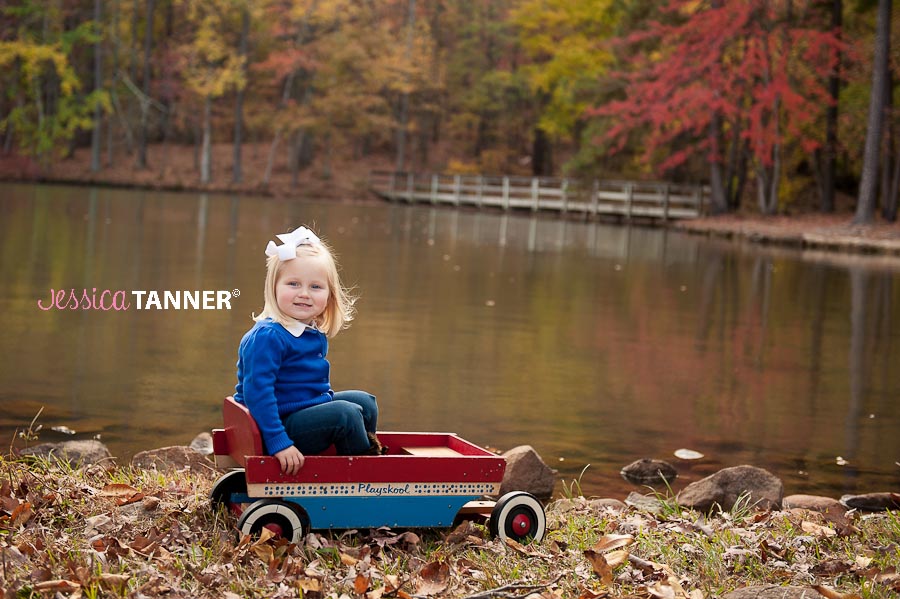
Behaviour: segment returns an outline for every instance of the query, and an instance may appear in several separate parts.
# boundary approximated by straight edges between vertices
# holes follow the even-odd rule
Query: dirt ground
[[[242,158],[243,183],[232,183],[233,148],[231,144],[213,145],[212,181],[204,185],[199,182],[198,156],[193,146],[156,144],[148,148],[148,169],[136,169],[134,156],[123,152],[113,155],[112,165],[107,163],[107,153],[102,156],[103,167],[96,174],[90,171],[90,149],[77,149],[72,157],[55,161],[45,168],[32,160],[17,156],[0,155],[0,180],[92,184],[174,190],[202,190],[215,192],[263,194],[275,197],[332,198],[345,201],[367,199],[374,201],[374,196],[368,192],[368,173],[373,170],[391,170],[394,166],[390,157],[385,155],[371,155],[359,158],[337,158],[352,155],[348,148],[335,152],[330,164],[321,159],[299,173],[297,185],[293,184],[284,146],[278,149],[270,182],[264,186],[263,179],[270,150],[269,143],[243,145]],[[745,239],[757,242],[847,252],[880,253],[900,256],[900,223],[890,223],[877,218],[875,223],[867,226],[852,225],[852,212],[844,209],[833,214],[805,213],[767,217],[755,214],[733,214],[677,222],[671,225],[680,230],[717,237]]]

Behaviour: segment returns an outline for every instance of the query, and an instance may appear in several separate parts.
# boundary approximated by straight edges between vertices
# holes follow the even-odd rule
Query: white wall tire
[[[504,541],[508,539],[521,543],[525,543],[530,541],[541,542],[546,532],[546,516],[542,505],[532,494],[519,491],[505,494],[496,504],[491,513],[489,528],[492,535]]]
[[[300,506],[280,500],[263,499],[255,502],[246,509],[236,525],[243,535],[258,536],[265,527],[269,529],[292,543],[300,544],[308,529],[308,519]]]

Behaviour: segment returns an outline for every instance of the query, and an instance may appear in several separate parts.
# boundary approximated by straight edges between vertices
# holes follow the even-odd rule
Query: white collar
[[[295,320],[291,320],[290,324],[282,325],[285,329],[295,337],[299,338],[305,331],[308,328],[314,331],[319,331],[314,325],[308,325],[302,322]]]

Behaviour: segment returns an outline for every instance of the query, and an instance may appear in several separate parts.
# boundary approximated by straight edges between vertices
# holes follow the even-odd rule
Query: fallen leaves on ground
[[[234,516],[211,511],[207,498],[214,477],[184,472],[170,473],[164,481],[155,473],[107,468],[67,469],[0,460],[0,557],[5,569],[0,586],[0,598],[36,595],[72,598],[90,595],[192,597],[281,597],[393,599],[505,596],[536,599],[629,597],[643,599],[700,599],[753,583],[818,584],[834,593],[829,599],[852,599],[862,584],[867,598],[882,598],[900,590],[896,534],[896,515],[864,520],[850,515],[841,520],[807,511],[761,512],[736,519],[685,513],[653,514],[633,508],[592,513],[586,502],[574,502],[575,512],[555,519],[543,544],[525,544],[488,538],[485,525],[464,522],[452,530],[397,531],[385,528],[337,533],[313,532],[297,546],[264,529],[258,537],[236,535]],[[879,521],[879,533],[861,537],[867,527]]]

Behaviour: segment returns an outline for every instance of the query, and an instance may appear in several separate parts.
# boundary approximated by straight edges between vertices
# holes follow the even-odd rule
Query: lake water
[[[726,466],[749,464],[765,467],[784,480],[786,493],[840,494],[900,489],[900,295],[897,291],[900,258],[832,255],[722,242],[660,229],[571,222],[549,217],[376,203],[307,202],[205,194],[0,184],[0,441],[7,443],[41,411],[41,441],[73,438],[51,428],[63,426],[76,431],[74,438],[100,438],[123,461],[142,449],[189,443],[197,433],[221,425],[221,399],[233,391],[237,343],[262,305],[265,245],[275,234],[312,223],[340,254],[344,278],[360,293],[358,320],[330,342],[333,387],[366,389],[379,396],[382,430],[449,431],[497,450],[530,443],[567,483],[580,476],[584,494],[624,498],[635,487],[619,477],[620,468],[643,457],[669,460],[680,471],[674,489]],[[133,290],[238,290],[229,310],[137,310]],[[129,293],[130,310],[48,310],[51,289],[101,296],[104,290]],[[705,458],[687,462],[672,455],[680,447],[702,452]]]

